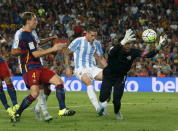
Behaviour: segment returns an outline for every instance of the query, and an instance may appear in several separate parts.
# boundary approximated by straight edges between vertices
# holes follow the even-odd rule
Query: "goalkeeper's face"
[[[125,44],[123,47],[123,50],[127,52],[129,52],[131,47],[130,46],[129,44]]]

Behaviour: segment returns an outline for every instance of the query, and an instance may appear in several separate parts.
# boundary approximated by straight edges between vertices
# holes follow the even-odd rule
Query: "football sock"
[[[17,102],[16,92],[14,86],[12,84],[8,84],[7,86],[7,90],[10,97],[13,105],[19,104]]]
[[[107,107],[107,101],[103,102],[100,102],[101,106],[105,108]]]
[[[56,95],[59,105],[60,110],[64,109],[65,107],[66,109],[65,100],[65,93],[63,84],[56,86]]]
[[[7,100],[5,94],[3,90],[3,87],[0,87],[0,99],[3,105],[6,110],[10,107],[7,103]]]
[[[38,102],[40,106],[41,110],[43,114],[43,115],[48,114],[49,114],[47,110],[47,106],[46,99],[44,94],[44,90],[40,90],[40,92],[38,98]]]
[[[93,85],[89,85],[88,87],[87,85],[87,93],[89,98],[91,102],[95,108],[96,110],[100,109],[100,106],[98,101],[97,98],[96,94],[95,94]]]
[[[30,95],[25,98],[24,99],[21,104],[19,108],[16,113],[20,115],[21,115],[21,114],[23,111],[24,110],[29,106],[31,105],[31,103],[36,99],[32,97],[34,96]]]

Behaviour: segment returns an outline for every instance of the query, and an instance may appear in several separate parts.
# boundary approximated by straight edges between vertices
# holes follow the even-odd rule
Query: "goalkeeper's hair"
[[[27,20],[31,20],[33,16],[34,18],[35,14],[36,13],[30,12],[25,12],[21,14],[22,24],[22,25],[26,25]]]

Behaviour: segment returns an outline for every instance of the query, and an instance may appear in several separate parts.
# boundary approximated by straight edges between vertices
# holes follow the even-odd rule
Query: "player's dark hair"
[[[22,20],[22,25],[26,25],[27,20],[31,20],[33,16],[34,18],[35,14],[36,13],[28,12],[24,12],[24,14],[23,12],[21,16]]]
[[[91,32],[89,31],[96,32],[97,32],[97,28],[94,26],[87,26],[86,28],[86,32]]]

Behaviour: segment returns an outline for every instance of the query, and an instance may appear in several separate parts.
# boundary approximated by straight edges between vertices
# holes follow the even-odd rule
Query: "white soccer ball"
[[[148,29],[146,30],[142,33],[142,37],[143,41],[147,43],[151,43],[155,41],[156,41],[157,35],[157,33],[152,29]]]

